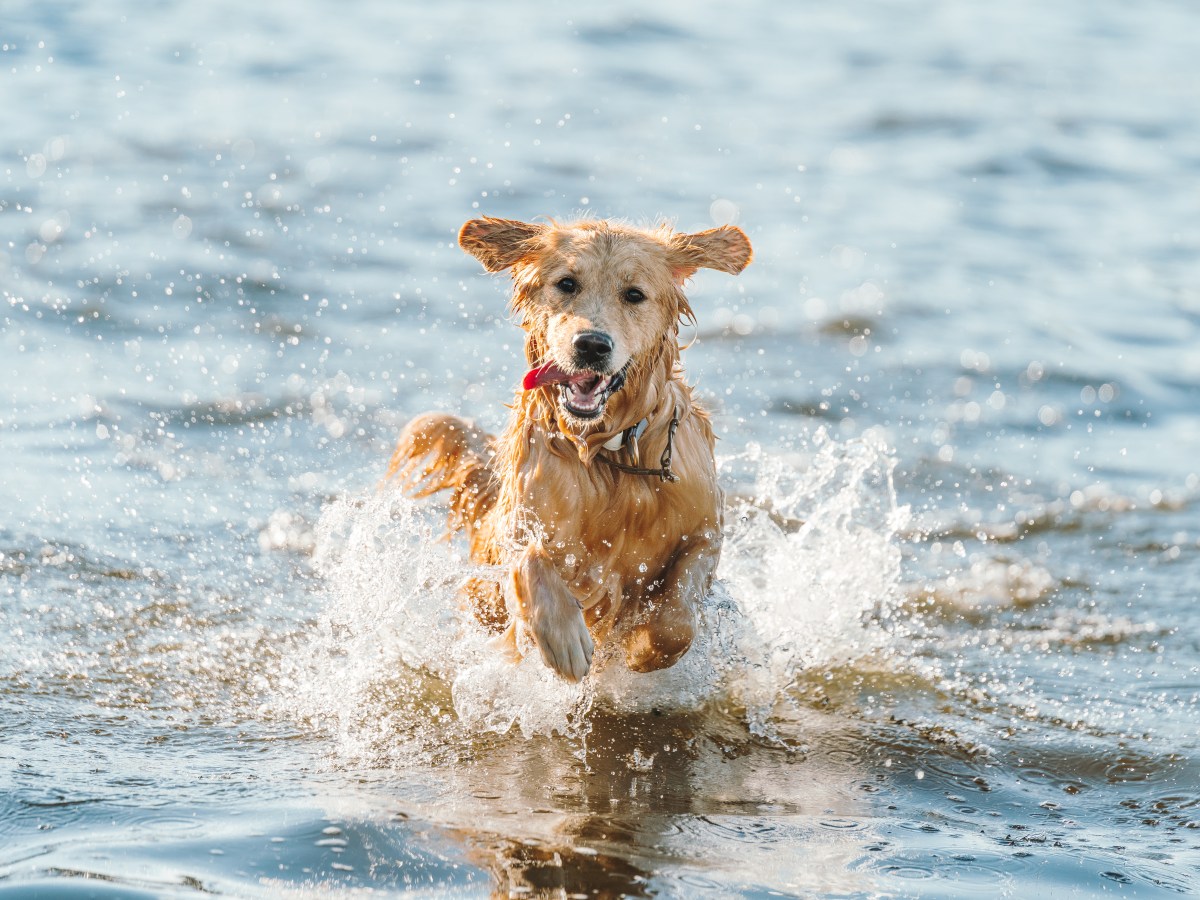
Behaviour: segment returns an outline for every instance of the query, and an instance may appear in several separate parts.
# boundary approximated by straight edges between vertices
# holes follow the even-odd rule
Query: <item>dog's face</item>
[[[752,257],[749,241],[739,229],[728,226],[689,236],[660,229],[651,231],[603,221],[540,225],[493,218],[468,221],[459,234],[460,245],[480,260],[489,271],[512,270],[515,285],[514,304],[530,337],[526,347],[533,368],[524,379],[526,390],[550,385],[557,389],[559,406],[566,419],[581,430],[602,421],[608,400],[622,388],[629,374],[652,357],[666,338],[674,341],[678,319],[692,315],[680,285],[701,266],[739,273]]]

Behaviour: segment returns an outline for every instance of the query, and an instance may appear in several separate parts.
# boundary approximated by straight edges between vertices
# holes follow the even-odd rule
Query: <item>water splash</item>
[[[464,738],[478,732],[573,733],[580,727],[576,708],[587,707],[586,691],[555,679],[534,655],[514,666],[488,645],[490,635],[460,605],[457,594],[465,577],[482,574],[455,544],[441,539],[442,526],[434,511],[390,492],[337,500],[326,507],[315,530],[314,567],[320,575],[327,603],[307,642],[285,668],[276,700],[284,713],[305,717],[316,728],[336,735],[342,756],[350,759],[407,762],[434,758],[450,749],[455,734]]]
[[[455,543],[440,540],[438,512],[389,493],[336,501],[327,507],[316,530],[316,566],[329,599],[318,628],[285,682],[290,706],[321,727],[336,732],[345,755],[395,758],[444,746],[449,731],[466,738],[479,732],[586,736],[588,712],[594,704],[631,712],[662,708],[696,709],[715,699],[745,710],[746,723],[754,733],[772,738],[771,719],[801,670],[842,665],[875,649],[888,638],[881,624],[898,598],[901,556],[894,536],[907,522],[907,510],[897,506],[891,476],[894,461],[882,444],[866,439],[839,444],[821,431],[803,453],[781,456],[756,447],[722,462],[722,478],[731,494],[719,580],[702,611],[701,635],[686,657],[671,670],[645,675],[628,672],[616,653],[598,652],[593,671],[583,685],[570,685],[553,676],[530,646],[520,663],[511,663],[489,645],[489,635],[460,604],[456,594],[465,577],[482,574]]]
[[[734,520],[726,525],[728,538],[719,574],[732,597],[736,597],[744,625],[736,643],[745,667],[733,689],[745,704],[749,726],[757,733],[768,733],[770,713],[804,669],[838,667],[885,646],[889,633],[883,626],[900,598],[901,556],[895,535],[907,525],[909,509],[897,505],[892,475],[895,463],[883,443],[869,437],[845,443],[833,442],[822,428],[812,439],[812,452],[795,459],[776,455],[755,446],[724,464],[723,473],[746,484],[749,490],[733,503]]]

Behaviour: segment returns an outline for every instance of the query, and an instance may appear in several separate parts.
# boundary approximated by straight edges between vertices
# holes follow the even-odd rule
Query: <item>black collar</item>
[[[671,470],[673,440],[679,423],[679,412],[677,406],[668,427],[666,444],[660,459],[660,466],[656,468],[645,468],[640,466],[640,457],[638,445],[638,439],[645,430],[647,425],[646,419],[620,433],[621,441],[614,446],[615,439],[605,443],[604,448],[619,452],[623,448],[627,450],[632,460],[632,465],[619,462],[601,453],[596,457],[611,467],[627,473],[641,475],[658,477],[665,482],[678,482],[680,477]]]

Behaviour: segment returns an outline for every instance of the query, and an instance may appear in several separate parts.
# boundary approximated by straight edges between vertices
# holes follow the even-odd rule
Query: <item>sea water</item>
[[[7,4],[0,25],[0,509],[0,897],[550,896],[1141,897],[1188,895],[1200,874],[1200,517],[1200,290],[1197,11],[1187,3],[1072,2],[1052,6],[612,4],[592,9],[528,4]],[[689,289],[699,324],[684,335],[688,373],[714,417],[727,510],[724,554],[697,644],[674,670],[636,677],[603,653],[581,686],[555,680],[533,654],[516,665],[498,657],[454,597],[473,567],[436,508],[379,488],[392,441],[409,416],[440,407],[499,430],[524,367],[520,331],[505,312],[505,286],[455,247],[456,228],[473,215],[567,218],[585,212],[694,230],[735,222],[751,236],[757,259],[739,278],[701,272]]]

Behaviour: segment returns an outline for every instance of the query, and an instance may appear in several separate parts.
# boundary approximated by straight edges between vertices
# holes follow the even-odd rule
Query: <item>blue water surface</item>
[[[0,18],[0,852],[0,897],[401,896],[1159,897],[1191,894],[1200,875],[1200,352],[1200,7],[1184,2],[742,4],[320,3],[9,2]],[[771,651],[729,676],[737,688],[664,707],[587,700],[565,733],[537,727],[538,688],[511,687],[503,703],[527,704],[506,733],[472,726],[465,683],[434,664],[413,605],[452,579],[454,551],[436,566],[411,520],[369,516],[393,437],[410,415],[444,407],[499,429],[525,364],[501,279],[488,279],[454,241],[471,216],[568,219],[585,213],[694,230],[736,222],[755,244],[755,262],[740,278],[702,272],[690,291],[699,322],[684,362],[714,412],[730,491],[747,493],[712,621],[734,609]],[[331,508],[380,544],[353,566],[330,566]],[[393,608],[370,585],[400,583],[421,562],[415,589]]]

